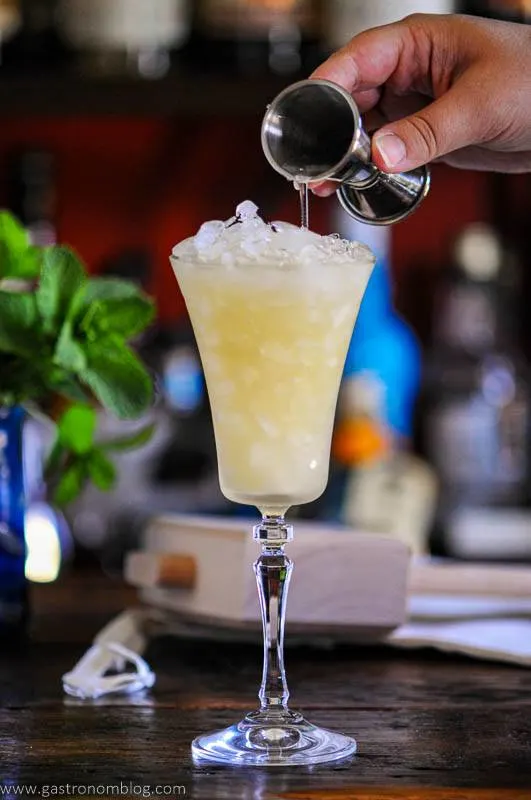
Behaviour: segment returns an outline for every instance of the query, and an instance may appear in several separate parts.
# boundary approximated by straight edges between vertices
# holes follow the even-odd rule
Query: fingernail
[[[400,164],[406,158],[406,146],[402,139],[397,135],[391,132],[386,132],[381,134],[376,134],[374,138],[374,144],[381,156],[386,166],[392,168]]]
[[[315,186],[309,186],[313,194],[319,197],[327,197],[331,195],[336,191],[334,187],[332,187],[325,185],[319,185]]]

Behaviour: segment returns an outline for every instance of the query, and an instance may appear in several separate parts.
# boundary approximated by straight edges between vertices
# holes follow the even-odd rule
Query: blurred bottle
[[[343,387],[338,425],[334,436],[333,455],[335,463],[343,467],[345,479],[340,508],[339,520],[358,530],[382,534],[405,542],[413,553],[426,553],[428,549],[428,537],[433,521],[438,487],[435,473],[426,462],[411,453],[400,436],[386,422],[384,397],[386,388],[369,370],[346,379]]]
[[[56,219],[57,202],[56,183],[56,164],[55,155],[49,151],[32,147],[12,151],[8,156],[7,177],[8,206],[27,229],[33,244],[40,246],[52,245],[57,242]]]
[[[424,551],[434,508],[436,485],[430,467],[410,453],[415,403],[420,381],[420,348],[414,333],[396,311],[393,304],[390,270],[390,232],[388,228],[361,224],[340,210],[336,227],[344,238],[362,241],[370,246],[376,257],[376,265],[366,290],[346,360],[332,445],[331,475],[324,502],[324,516],[346,523],[359,529],[381,533],[405,540],[416,551]]]
[[[24,533],[25,527],[25,495],[23,445],[24,412],[21,407],[0,409],[0,639],[9,638],[18,638],[23,635],[28,614],[28,597],[25,576],[25,562],[26,550]]]
[[[531,23],[531,4],[530,0],[464,0],[463,6],[463,10],[467,13],[485,17],[515,22]]]
[[[171,51],[180,47],[186,42],[190,31],[190,0],[120,0],[60,0],[58,17],[60,28],[66,39],[81,55],[84,68],[91,72],[108,74],[131,73],[143,78],[159,78],[167,73],[171,65]]]
[[[182,340],[174,342],[173,346],[167,350],[162,359],[161,375],[165,401],[173,420],[173,436],[154,467],[153,479],[160,486],[191,486],[198,485],[216,472],[217,467],[212,422],[203,372],[197,348],[190,335],[192,331],[184,324],[181,330]]]
[[[499,555],[503,558],[503,543],[509,518],[499,514],[499,510],[519,509],[525,504],[529,477],[529,459],[526,447],[529,420],[529,377],[527,365],[516,336],[516,326],[519,315],[519,275],[517,264],[503,248],[495,231],[486,225],[476,224],[465,229],[456,242],[453,268],[447,271],[440,288],[437,314],[434,324],[433,345],[427,357],[423,407],[423,446],[441,481],[442,493],[433,534],[433,548],[438,553],[454,555],[472,554],[481,558],[485,510],[497,508],[499,524]]]
[[[45,503],[46,493],[43,471],[45,452],[52,445],[53,435],[49,426],[17,408],[0,410],[0,536],[6,544],[17,545],[4,555],[0,544],[0,634],[2,629],[3,610],[7,607],[10,624],[3,627],[14,635],[22,632],[29,612],[26,580],[52,580],[52,573],[43,566],[48,554],[57,554],[55,567],[58,571],[62,557],[63,542],[67,543],[69,534],[67,526],[59,523],[59,516]],[[32,242],[40,247],[56,243],[56,166],[54,153],[35,147],[12,150],[7,157],[7,205],[26,228]],[[31,554],[28,540],[28,531],[33,536]],[[6,577],[5,571],[12,571],[11,580]],[[49,543],[52,550],[46,551]]]
[[[393,436],[403,441],[405,448],[409,446],[412,434],[414,406],[420,382],[420,347],[415,334],[394,308],[391,275],[391,232],[387,226],[372,226],[359,223],[341,211],[339,218],[339,232],[348,239],[361,241],[368,245],[376,256],[376,264],[364,295],[351,343],[347,354],[344,377],[345,383],[351,376],[356,378],[364,374],[371,376],[371,381],[382,386],[382,413],[385,423],[393,432]]]
[[[287,76],[309,71],[320,62],[321,54],[321,0],[201,0],[195,5],[194,36],[190,51],[192,62],[198,69],[209,68],[216,70],[237,71],[247,74],[271,72]]]
[[[0,0],[0,65],[2,65],[4,58],[3,50],[7,42],[16,34],[20,27],[21,23],[21,12],[19,0]]]
[[[56,70],[68,64],[70,59],[70,53],[57,28],[57,0],[20,0],[21,24],[16,33],[5,45],[2,62],[3,67],[11,71],[35,73],[36,70]]]
[[[452,13],[455,9],[455,0],[399,0],[391,3],[387,0],[328,0],[326,5],[327,11],[325,25],[325,38],[328,48],[334,50],[342,46],[358,33],[370,28],[391,23],[413,13],[434,13],[439,14]]]

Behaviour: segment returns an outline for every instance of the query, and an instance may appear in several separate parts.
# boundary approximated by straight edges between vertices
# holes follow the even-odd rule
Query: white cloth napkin
[[[413,560],[410,573],[410,595],[408,601],[408,622],[389,635],[388,642],[396,647],[413,648],[431,647],[443,651],[463,654],[482,659],[531,666],[531,567],[490,565],[440,561],[430,558]]]
[[[389,643],[398,647],[409,648],[431,647],[442,651],[462,654],[486,660],[507,662],[531,667],[531,619],[506,619],[486,619],[462,620],[451,622],[410,622],[397,629],[389,638]]]
[[[102,629],[95,639],[92,645],[70,672],[63,675],[62,679],[64,692],[82,700],[93,700],[108,694],[130,694],[152,687],[155,682],[155,675],[141,655],[147,643],[142,631],[142,614],[134,609],[122,613]]]

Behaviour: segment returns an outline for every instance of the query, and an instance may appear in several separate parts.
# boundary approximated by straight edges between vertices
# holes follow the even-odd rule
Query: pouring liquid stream
[[[308,182],[298,182],[298,181],[293,184],[299,193],[300,202],[301,224],[301,228],[305,229],[309,229],[309,199]]]

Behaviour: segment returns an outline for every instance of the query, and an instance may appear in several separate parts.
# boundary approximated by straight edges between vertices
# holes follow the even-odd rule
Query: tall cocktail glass
[[[315,500],[326,489],[333,422],[344,361],[358,311],[373,265],[373,256],[365,246],[315,234],[284,223],[266,224],[256,216],[254,205],[245,202],[233,220],[205,224],[196,236],[174,247],[171,262],[188,309],[202,359],[213,417],[221,488],[226,497],[235,502],[257,506],[263,518],[252,530],[262,550],[254,566],[260,599],[264,639],[264,658],[259,708],[231,727],[199,737],[191,745],[196,758],[233,764],[275,766],[318,763],[345,758],[355,752],[356,742],[349,737],[313,726],[289,707],[283,655],[283,642],[286,599],[292,564],[284,549],[294,533],[284,516],[289,507]]]

